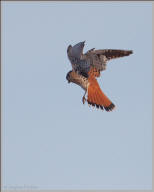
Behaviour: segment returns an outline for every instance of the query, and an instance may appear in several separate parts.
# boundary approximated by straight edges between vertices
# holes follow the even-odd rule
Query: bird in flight
[[[104,109],[107,111],[112,111],[115,107],[115,106],[108,97],[104,94],[99,85],[96,78],[100,77],[100,72],[106,69],[107,63],[108,61],[112,59],[121,57],[128,56],[134,52],[131,50],[125,50],[107,49],[95,50],[95,48],[88,50],[84,55],[83,53],[83,49],[85,44],[85,40],[84,42],[80,42],[73,46],[69,45],[67,49],[67,54],[72,66],[72,70],[67,73],[66,78],[70,84],[70,82],[77,84],[85,90],[85,93],[82,99],[83,104],[87,101],[89,105],[90,105],[94,106],[103,110]],[[86,92],[87,94],[87,98],[85,98]]]

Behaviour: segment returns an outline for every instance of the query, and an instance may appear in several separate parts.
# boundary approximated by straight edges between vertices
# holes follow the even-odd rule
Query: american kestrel
[[[72,66],[72,71],[67,72],[66,78],[68,82],[72,82],[82,87],[85,91],[85,93],[82,99],[82,100],[84,104],[86,100],[87,101],[89,105],[95,106],[98,108],[104,109],[107,111],[111,111],[116,107],[102,91],[96,79],[96,78],[100,76],[100,72],[106,69],[107,61],[111,60],[110,59],[128,56],[134,52],[131,50],[121,50],[109,49],[99,50],[91,49],[84,54],[83,55],[83,50],[85,43],[85,41],[77,44],[73,46],[73,48],[70,44],[67,49],[67,54]],[[86,92],[87,94],[87,99],[85,98]]]

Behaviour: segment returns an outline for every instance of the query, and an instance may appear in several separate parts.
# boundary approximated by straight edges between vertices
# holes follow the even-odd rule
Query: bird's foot
[[[84,104],[86,100],[85,96],[83,96],[82,100],[83,104]]]

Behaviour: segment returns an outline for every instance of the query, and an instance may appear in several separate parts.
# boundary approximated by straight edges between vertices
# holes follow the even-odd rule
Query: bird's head
[[[69,84],[71,82],[71,78],[70,73],[73,71],[69,71],[66,76],[66,78]]]

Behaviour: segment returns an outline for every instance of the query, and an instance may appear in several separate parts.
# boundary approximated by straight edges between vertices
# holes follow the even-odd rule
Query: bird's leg
[[[86,100],[85,96],[87,91],[85,91],[85,93],[82,99],[83,104],[84,104]]]

